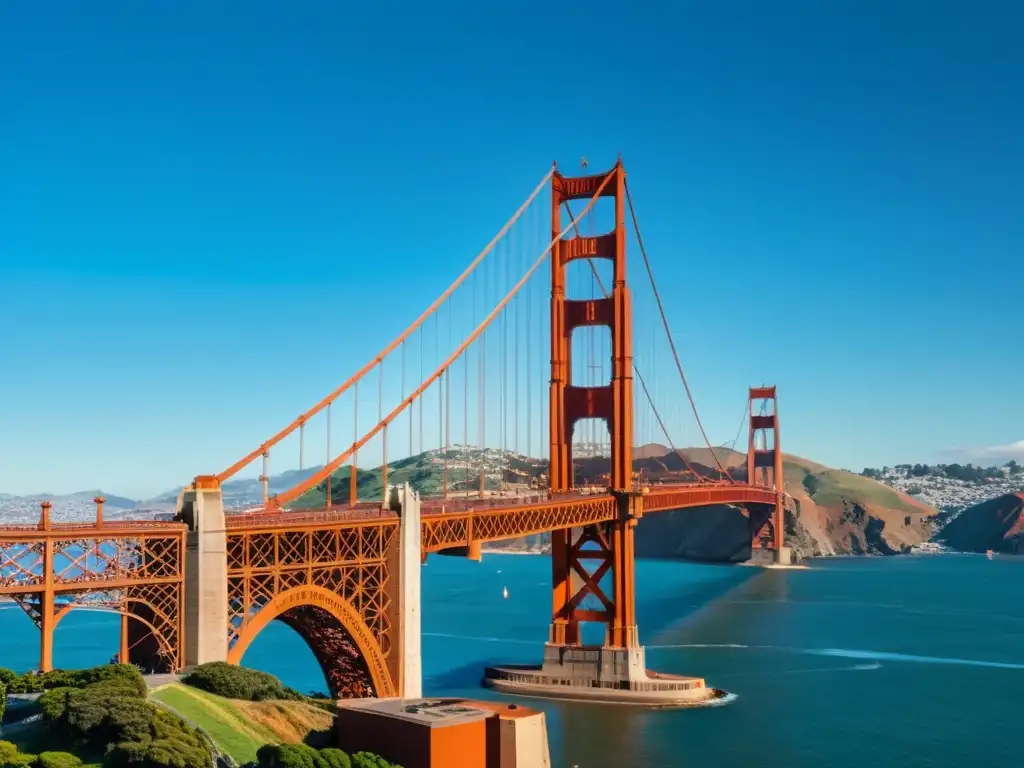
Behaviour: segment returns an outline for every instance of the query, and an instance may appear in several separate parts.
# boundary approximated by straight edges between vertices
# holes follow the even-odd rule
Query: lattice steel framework
[[[380,514],[363,520],[340,519],[331,524],[322,521],[289,523],[287,513],[259,521],[249,520],[246,529],[229,526],[227,540],[229,622],[228,626],[229,662],[240,663],[248,646],[266,624],[278,618],[302,636],[319,661],[332,694],[337,697],[394,696],[400,674],[394,608],[397,602],[398,542],[398,517]]]
[[[53,632],[60,620],[76,607],[89,606],[104,607],[123,615],[120,657],[154,671],[175,670],[181,667],[184,612],[184,566],[186,527],[180,524],[125,521],[103,523],[101,514],[96,524],[49,524],[49,504],[44,502],[42,520],[38,526],[11,526],[0,529],[0,595],[16,601],[40,629],[40,670],[52,670]]]
[[[609,495],[589,497],[575,497],[559,501],[539,502],[531,505],[430,515],[424,515],[422,523],[422,545],[424,552],[432,552],[459,546],[468,546],[474,543],[516,538],[560,529],[578,527],[615,518],[615,499]]]

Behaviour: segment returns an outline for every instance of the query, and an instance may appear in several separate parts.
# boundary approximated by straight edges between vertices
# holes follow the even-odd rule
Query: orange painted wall
[[[487,768],[487,748],[486,729],[487,719],[443,728],[432,729],[430,756],[431,760],[431,768]]]
[[[498,717],[494,716],[474,722],[436,728],[425,725],[342,708],[337,717],[337,745],[349,753],[365,750],[378,753],[406,768],[489,768],[500,765],[500,758],[495,759],[497,755]],[[492,760],[488,761],[488,723],[492,723]]]

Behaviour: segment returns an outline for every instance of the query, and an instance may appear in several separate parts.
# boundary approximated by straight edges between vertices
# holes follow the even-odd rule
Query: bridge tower
[[[606,174],[569,178],[555,171],[552,180],[552,239],[556,239],[562,230],[561,207],[571,200],[591,198],[597,193],[615,198],[615,227],[609,234],[556,240],[551,252],[550,488],[553,495],[568,491],[573,487],[572,436],[577,420],[600,417],[607,423],[611,440],[610,486],[618,501],[618,518],[608,523],[552,531],[553,615],[544,665],[570,663],[564,652],[581,645],[580,622],[596,622],[605,624],[604,651],[612,653],[607,660],[618,671],[645,676],[636,620],[634,578],[634,529],[642,507],[639,494],[632,490],[633,380],[631,299],[626,277],[625,173],[621,160]],[[612,370],[610,382],[602,386],[579,386],[572,382],[572,330],[588,326],[606,326],[611,330]],[[587,257],[612,260],[613,282],[610,297],[575,301],[566,297],[566,267],[570,262]],[[601,602],[602,610],[582,608],[583,599],[591,594]],[[606,594],[599,583],[609,573],[612,579],[611,595]]]
[[[784,544],[784,494],[783,455],[779,440],[779,420],[776,387],[772,386],[750,387],[749,394],[749,438],[747,456],[747,483],[775,490],[776,496],[775,506],[766,514],[751,510],[752,549],[774,549],[776,562],[789,563],[789,553]]]

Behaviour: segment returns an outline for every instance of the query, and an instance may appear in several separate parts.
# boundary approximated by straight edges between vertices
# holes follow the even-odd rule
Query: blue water
[[[813,563],[811,570],[777,570],[655,562],[638,563],[638,613],[650,668],[699,676],[738,695],[730,705],[700,710],[650,711],[603,705],[531,702],[547,711],[554,767],[590,768],[710,766],[947,766],[1019,764],[1019,731],[1024,713],[1024,559],[930,556],[828,560]],[[492,662],[535,663],[546,635],[551,596],[548,559],[539,557],[486,555],[482,563],[434,556],[424,571],[423,642],[426,693],[489,697],[478,685],[481,667]],[[325,688],[318,667],[298,636],[276,622],[252,645],[244,663],[272,672],[301,691]],[[113,616],[83,611],[70,614],[56,630],[54,663],[71,668],[105,662],[116,649],[118,622]],[[37,632],[18,608],[0,608],[0,666],[28,669],[37,663]]]

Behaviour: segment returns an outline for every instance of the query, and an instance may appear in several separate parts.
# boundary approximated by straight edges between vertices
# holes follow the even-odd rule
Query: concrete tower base
[[[642,646],[631,648],[612,648],[600,646],[564,646],[545,644],[544,659],[542,666],[509,666],[486,668],[484,675],[484,685],[505,693],[541,698],[555,698],[661,707],[685,707],[702,705],[726,695],[724,691],[707,687],[702,678],[665,674],[647,670],[645,664],[645,650]]]

